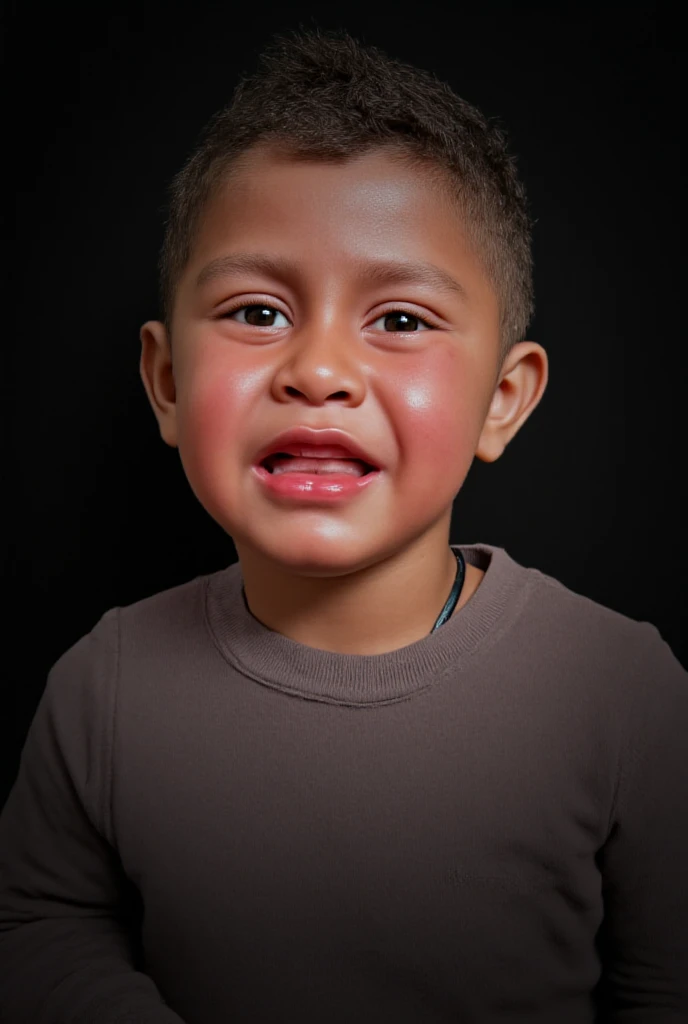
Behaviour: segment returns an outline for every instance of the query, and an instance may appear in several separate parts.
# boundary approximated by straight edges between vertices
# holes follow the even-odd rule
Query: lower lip
[[[335,502],[358,495],[380,476],[380,471],[372,471],[361,477],[357,477],[350,474],[338,474],[334,473],[318,474],[301,472],[271,473],[261,465],[253,467],[254,472],[265,488],[277,497],[304,502]]]

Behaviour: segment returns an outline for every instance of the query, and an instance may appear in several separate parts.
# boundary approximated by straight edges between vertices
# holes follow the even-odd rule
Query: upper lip
[[[322,446],[328,449],[327,454],[316,451],[303,452],[313,457],[350,458],[358,459],[376,468],[380,468],[370,453],[345,431],[331,428],[321,429],[298,426],[284,431],[271,440],[258,454],[256,461],[259,464],[270,455],[279,452],[298,455],[302,454],[301,448],[308,446]]]

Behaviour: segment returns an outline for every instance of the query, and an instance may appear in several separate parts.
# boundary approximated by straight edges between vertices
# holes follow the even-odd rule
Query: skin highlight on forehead
[[[207,205],[199,224],[194,248],[179,285],[188,293],[233,275],[256,273],[291,283],[305,280],[307,273],[322,280],[326,264],[332,266],[331,278],[339,275],[353,286],[371,290],[377,285],[416,285],[431,294],[448,296],[466,309],[482,307],[489,321],[499,300],[467,237],[454,204],[422,169],[400,162],[377,150],[341,163],[301,161],[271,151],[259,150],[245,155]],[[255,239],[255,251],[245,243]]]

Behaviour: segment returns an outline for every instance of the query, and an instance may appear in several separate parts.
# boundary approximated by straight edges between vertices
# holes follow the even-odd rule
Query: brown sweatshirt
[[[111,609],[54,664],[26,739],[16,781],[0,817],[0,1021],[4,1024],[407,1024],[527,1022],[531,1024],[684,1024],[688,1019],[688,675],[656,629],[597,604],[487,543],[460,548],[486,574],[470,601],[433,634],[399,650],[373,656],[339,654],[308,647],[269,629],[252,616],[243,599],[240,562],[130,605]]]

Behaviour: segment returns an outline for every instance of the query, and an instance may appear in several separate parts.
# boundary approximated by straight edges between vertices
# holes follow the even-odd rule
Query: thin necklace
[[[446,603],[434,625],[431,631],[432,634],[447,621],[453,612],[461,594],[465,577],[465,560],[459,548],[453,551],[457,561],[457,571],[452,589]],[[242,595],[246,608],[250,611],[246,598],[244,585],[242,583]]]
[[[433,628],[431,634],[435,631],[447,621],[453,612],[461,593],[465,577],[465,560],[459,548],[453,551],[457,560],[457,571],[454,583],[448,599]]]

